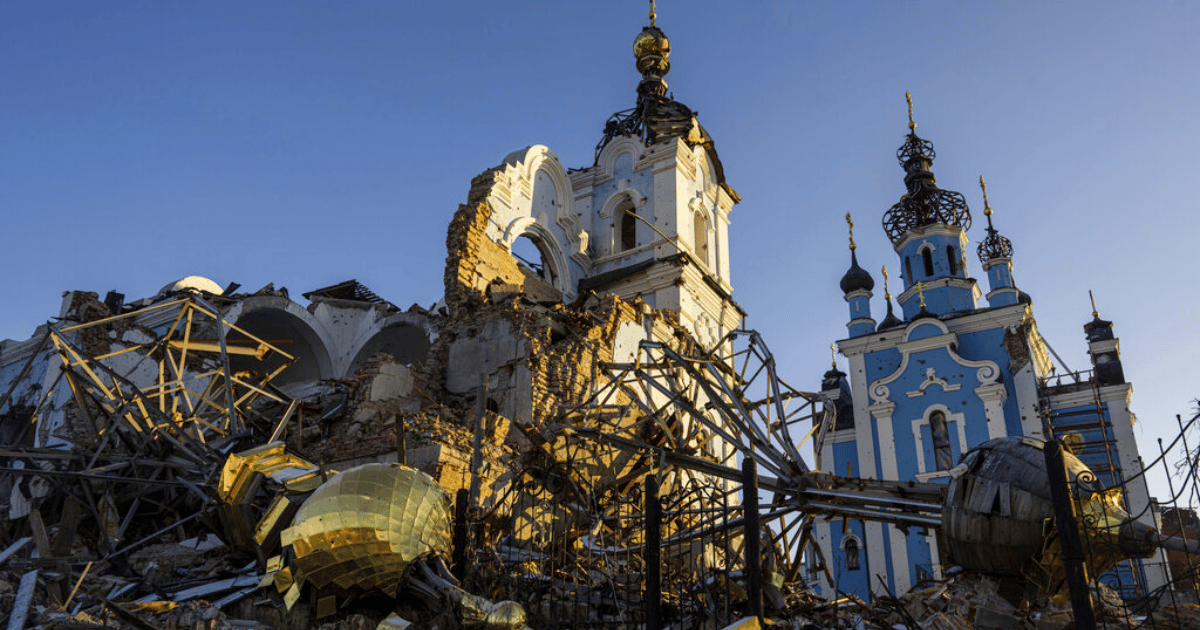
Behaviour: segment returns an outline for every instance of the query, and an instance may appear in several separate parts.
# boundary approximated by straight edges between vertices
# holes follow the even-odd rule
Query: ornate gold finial
[[[835,371],[837,367],[836,350],[835,344],[831,343],[830,345],[832,361],[832,365]]]
[[[853,229],[854,225],[850,214],[849,212],[845,215],[845,219],[848,224],[849,228],[849,249],[853,251],[856,247],[853,237]]]
[[[1093,294],[1091,290],[1089,290],[1089,297],[1093,309],[1092,314],[1094,318],[1098,318],[1098,311],[1096,308],[1095,302]]]
[[[923,294],[924,284],[923,282],[918,282],[917,285],[919,297],[919,305],[922,310],[926,309],[926,304],[925,299]]]
[[[981,174],[979,179],[985,204],[985,216],[988,216],[990,222],[990,217],[992,213],[988,200],[986,188],[986,184],[982,175]]]
[[[913,116],[913,108],[911,96],[910,92],[906,91],[906,98],[908,106],[908,115],[909,121],[908,126],[910,131],[914,131],[916,126]]]
[[[655,0],[650,0],[650,11],[648,15],[650,22],[650,26],[655,28],[656,12],[656,5]]]
[[[882,268],[882,272],[884,280],[885,292],[885,300],[890,300],[891,298],[890,292],[888,286],[888,273],[885,264]]]

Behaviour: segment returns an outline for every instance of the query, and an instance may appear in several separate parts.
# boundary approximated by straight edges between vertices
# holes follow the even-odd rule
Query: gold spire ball
[[[643,28],[635,39],[633,48],[638,70],[645,77],[652,76],[660,78],[669,72],[670,66],[669,56],[670,50],[670,43],[666,36],[655,24],[656,17],[655,2],[651,0],[649,16],[650,25]]]

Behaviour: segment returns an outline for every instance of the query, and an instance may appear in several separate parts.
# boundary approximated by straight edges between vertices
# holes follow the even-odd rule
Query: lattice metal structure
[[[77,502],[93,514],[104,529],[102,544],[106,557],[117,557],[165,532],[215,515],[213,495],[204,488],[215,483],[226,455],[247,443],[277,441],[299,404],[270,384],[295,359],[278,347],[224,320],[217,309],[196,294],[112,317],[49,330],[48,338],[62,363],[59,379],[46,390],[30,421],[44,439],[61,445],[31,451],[8,449],[6,455],[22,460],[29,457],[56,460],[58,465],[23,471],[29,475],[81,481],[67,489]],[[230,358],[239,354],[261,360],[274,353],[284,360],[272,368],[231,370]],[[145,537],[147,523],[163,523],[161,511],[170,506],[189,506],[191,513],[176,512],[170,525]],[[253,407],[268,402],[273,409],[270,417]],[[67,389],[75,404],[66,408],[61,404]]]
[[[269,384],[295,360],[281,349],[222,319],[215,308],[196,295],[122,315],[52,331],[51,340],[63,362],[63,372],[79,405],[84,427],[102,447],[108,441],[120,441],[136,452],[156,440],[168,442],[195,463],[210,463],[208,442],[246,435],[251,415],[250,405],[262,396],[295,407],[295,403]],[[95,356],[87,354],[72,340],[87,331],[142,316],[159,309],[175,309],[174,319],[158,337]],[[260,360],[273,353],[283,356],[284,362],[265,374],[248,369],[234,373],[229,365],[231,355],[248,355]],[[138,386],[130,377],[148,365],[158,372],[153,384]],[[112,367],[114,357],[131,354],[136,357],[119,370]],[[277,433],[282,423],[270,432]]]
[[[728,509],[738,512],[746,499],[742,468],[747,458],[754,461],[760,474],[754,479],[758,488],[772,493],[770,501],[760,501],[760,515],[771,544],[765,551],[773,570],[789,581],[797,577],[805,549],[812,540],[812,521],[817,516],[861,517],[920,527],[939,525],[942,487],[913,484],[899,500],[895,483],[840,478],[809,470],[802,453],[810,440],[818,446],[834,423],[834,406],[824,395],[799,391],[778,377],[773,356],[757,332],[742,329],[730,333],[712,348],[683,353],[662,343],[643,341],[633,362],[604,365],[608,380],[590,400],[563,413],[553,430],[572,432],[598,443],[597,458],[611,463],[625,456],[624,479],[646,474],[659,475],[665,513],[675,516],[664,528],[664,548],[668,550],[741,523],[744,511],[729,519]],[[614,493],[605,504],[616,507],[641,500],[632,483],[623,494]]]

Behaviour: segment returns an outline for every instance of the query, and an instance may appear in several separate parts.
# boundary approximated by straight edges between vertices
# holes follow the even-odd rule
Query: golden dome
[[[669,55],[670,51],[670,44],[666,35],[655,26],[651,25],[643,28],[635,39],[633,46],[634,54],[637,60],[637,69],[643,75],[649,75],[664,76],[670,69]]]

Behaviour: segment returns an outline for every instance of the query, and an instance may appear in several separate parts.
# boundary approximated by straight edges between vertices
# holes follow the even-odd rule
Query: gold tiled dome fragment
[[[292,545],[298,575],[321,592],[348,594],[377,590],[395,598],[406,572],[414,561],[433,553],[449,554],[451,543],[451,500],[449,495],[426,474],[398,464],[366,464],[338,474],[316,490],[299,509],[290,528],[281,535],[282,543]]]

